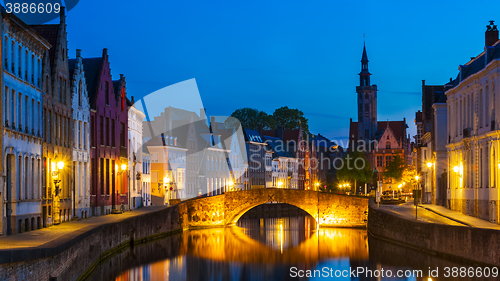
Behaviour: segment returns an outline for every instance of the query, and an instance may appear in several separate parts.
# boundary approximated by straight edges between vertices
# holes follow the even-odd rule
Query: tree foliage
[[[297,109],[292,109],[285,106],[275,110],[273,114],[271,115],[253,108],[246,107],[235,110],[230,116],[234,118],[229,118],[225,121],[227,127],[236,125],[238,119],[242,127],[250,129],[258,129],[260,125],[265,130],[272,130],[279,126],[283,127],[285,129],[298,129],[301,125],[304,135],[309,133],[308,124],[308,120],[304,117],[304,113]]]
[[[363,152],[358,151],[354,151],[348,153],[342,158],[343,164],[337,172],[337,177],[339,181],[347,181],[352,182],[357,181],[357,183],[367,183],[371,181],[372,175],[372,171],[368,161],[365,156]]]
[[[281,126],[285,129],[296,129],[302,126],[302,130],[305,134],[309,134],[308,124],[308,120],[304,117],[304,113],[297,109],[292,109],[285,106],[275,110],[272,116],[275,120],[277,126]]]
[[[383,176],[386,178],[392,178],[399,182],[403,179],[403,176],[406,169],[406,165],[404,159],[403,159],[398,155],[396,155],[390,163],[385,167]]]
[[[250,129],[258,129],[260,124],[264,130],[268,130],[276,128],[275,122],[272,116],[262,111],[256,109],[245,107],[246,108],[241,108],[234,111],[231,115],[231,117],[236,118],[240,122],[242,127]],[[226,126],[234,126],[235,120],[229,117],[226,121]]]

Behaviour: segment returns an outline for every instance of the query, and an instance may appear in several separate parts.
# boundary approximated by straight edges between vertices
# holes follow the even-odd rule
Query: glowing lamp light
[[[118,171],[118,164],[115,164],[115,171]]]
[[[397,187],[401,188],[402,186],[402,184],[398,184],[400,185]]]
[[[163,180],[165,182],[163,183],[168,183],[169,181],[169,177],[167,176],[165,176]]]
[[[280,189],[283,184],[283,182],[279,181],[278,184],[278,186]]]
[[[126,164],[122,164],[121,167],[122,171],[125,171],[127,169],[127,165]]]
[[[434,165],[433,164],[432,162],[428,162],[427,165],[428,168],[430,168]]]
[[[459,166],[454,166],[453,169],[454,172],[457,173],[458,173],[460,169]]]
[[[54,171],[56,170],[56,164],[57,163],[53,162],[51,164],[51,170]]]
[[[59,169],[63,169],[65,164],[63,164],[65,163],[61,161],[57,163],[57,168]]]
[[[419,175],[415,176],[416,181],[417,181],[419,180],[419,176],[417,176]]]
[[[233,186],[234,184],[234,183],[231,179],[229,182],[229,186]]]

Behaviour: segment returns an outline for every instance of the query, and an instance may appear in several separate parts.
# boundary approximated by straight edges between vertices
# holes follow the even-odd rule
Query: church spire
[[[359,73],[360,77],[360,86],[370,86],[370,75],[371,75],[368,70],[368,63],[369,61],[367,55],[365,43],[364,42],[363,52],[361,62],[361,72]]]

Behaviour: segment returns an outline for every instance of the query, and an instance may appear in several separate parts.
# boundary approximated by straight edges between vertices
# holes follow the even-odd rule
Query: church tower
[[[360,79],[360,85],[356,87],[358,107],[358,140],[363,140],[367,142],[375,139],[375,134],[377,130],[377,85],[370,85],[370,77],[371,75],[368,70],[368,59],[365,45],[364,45],[361,63],[361,72],[359,73]]]

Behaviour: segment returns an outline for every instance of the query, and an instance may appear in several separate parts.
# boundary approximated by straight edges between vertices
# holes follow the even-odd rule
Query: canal
[[[438,269],[439,276],[443,277],[445,268],[468,266],[446,260],[373,238],[363,229],[343,229],[326,228],[314,229],[314,219],[299,209],[295,210],[288,205],[276,212],[261,207],[251,211],[243,216],[235,227],[192,230],[127,249],[102,262],[87,280],[222,280],[324,280],[328,278],[338,280],[429,280],[429,269]],[[352,270],[365,271],[357,276],[350,274]],[[396,274],[403,274],[402,278],[395,278]],[[432,278],[432,280],[444,280],[444,278]],[[393,277],[386,278],[390,271]],[[467,280],[461,277],[454,280]],[[493,279],[474,279],[478,280],[495,280]]]

